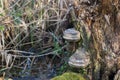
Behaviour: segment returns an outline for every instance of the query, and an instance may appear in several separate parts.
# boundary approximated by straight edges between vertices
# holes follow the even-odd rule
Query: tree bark
[[[82,46],[86,48],[91,54],[90,53],[91,59],[91,69],[92,79],[90,80],[113,80],[115,76],[115,74],[120,68],[120,58],[119,60],[120,54],[120,16],[119,5],[120,1],[118,0],[95,0],[98,2],[98,6],[94,6],[94,8],[88,8],[87,9],[87,10],[89,14],[86,18],[86,13],[84,12],[84,16],[85,16],[82,21],[75,22],[73,23],[77,30],[78,29],[81,33],[81,35],[83,42]],[[74,15],[82,16],[81,12],[77,14],[74,11],[76,10],[75,8],[73,12],[72,10],[71,12],[72,20],[76,20],[78,17]],[[88,5],[88,7],[91,7],[91,5]],[[90,35],[92,36],[88,38],[87,36],[91,36]],[[93,12],[91,12],[92,10],[93,9]],[[86,10],[86,7],[85,9],[84,11]],[[94,3],[94,0],[93,1]],[[88,29],[90,30],[87,30]]]
[[[119,29],[120,31],[119,26],[120,28],[119,21],[120,13],[118,12],[117,7],[116,5],[112,5],[112,1],[110,0],[102,0],[101,5],[99,7],[100,11],[99,12],[99,19],[96,18],[95,21],[92,25],[92,33],[93,45],[94,43],[93,49],[95,50],[93,55],[92,53],[91,57],[92,56],[96,56],[95,57],[92,62],[93,64],[93,72],[91,73],[93,73],[92,77],[93,75],[93,80],[113,80],[116,72],[118,69],[119,64],[116,63],[119,63],[115,60],[119,57],[120,51],[120,37],[119,33],[120,35]]]

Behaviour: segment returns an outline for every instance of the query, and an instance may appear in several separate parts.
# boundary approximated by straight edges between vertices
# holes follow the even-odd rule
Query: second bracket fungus
[[[82,48],[78,48],[74,54],[70,57],[68,62],[70,66],[77,68],[83,68],[87,67],[90,62],[90,58],[88,53],[89,52],[85,51],[86,50]]]

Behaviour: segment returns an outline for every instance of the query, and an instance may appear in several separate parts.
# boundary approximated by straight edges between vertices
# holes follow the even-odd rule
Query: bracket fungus
[[[70,57],[68,63],[71,67],[80,68],[84,68],[88,66],[90,62],[90,58],[88,52],[84,50],[86,49],[82,48],[78,48],[74,54]]]
[[[64,36],[62,37],[68,41],[75,42],[77,42],[79,39],[80,41],[80,32],[74,29],[75,28],[71,28],[69,29],[68,29],[64,31]]]
[[[68,46],[68,51],[74,52],[76,48],[76,42],[80,40],[80,32],[74,29],[74,28],[70,28],[66,30],[65,30],[63,34],[63,38],[67,41],[68,41],[69,45]]]

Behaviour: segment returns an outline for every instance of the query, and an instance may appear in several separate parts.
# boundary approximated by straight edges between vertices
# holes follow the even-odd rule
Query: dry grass
[[[82,42],[82,46],[86,48],[87,50],[90,48],[94,49],[94,50],[97,55],[95,54],[95,57],[99,57],[100,52],[105,49],[108,49],[108,53],[109,51],[109,47],[105,41],[111,39],[114,35],[115,34],[108,35],[114,30],[113,26],[114,28],[115,23],[111,17],[116,17],[112,14],[114,14],[114,9],[112,8],[115,8],[116,12],[115,14],[119,12],[119,0],[113,0],[114,6],[109,5],[108,2],[111,4],[111,0],[102,1],[101,5],[92,2],[93,6],[92,4],[91,6],[87,0],[74,0],[76,1],[70,0],[0,0],[0,52],[1,56],[0,67],[1,68],[0,73],[2,73],[7,70],[9,72],[10,69],[14,66],[21,67],[17,64],[26,64],[27,60],[28,62],[30,57],[31,59],[31,66],[34,62],[35,57],[43,56],[51,54],[54,54],[60,57],[59,54],[61,54],[60,51],[62,51],[66,46],[66,45],[62,39],[62,35],[63,31],[67,28],[73,27],[80,31],[81,33]],[[17,58],[24,58],[23,62]],[[111,28],[109,28],[109,25],[111,25]],[[105,34],[101,33],[105,31]],[[107,34],[108,38],[105,37]],[[94,44],[90,46],[91,43]],[[108,29],[107,31],[105,30]]]
[[[69,7],[70,2],[67,0],[24,0],[0,0],[0,44],[0,51],[1,57],[0,66],[1,70],[0,73],[2,73],[7,70],[9,73],[9,70],[15,66],[20,67],[18,64],[25,64],[27,65],[26,61],[30,58],[32,60],[31,62],[31,66],[36,57],[45,56],[45,55],[54,54],[58,56],[59,56],[59,53],[58,52],[65,48],[64,44],[62,42],[62,34],[61,36],[62,31],[68,27],[69,17],[70,8]],[[23,61],[19,60],[19,58],[23,58],[25,60]]]
[[[32,65],[37,57],[46,56],[44,55],[54,54],[60,57],[59,54],[63,53],[61,51],[67,46],[65,45],[67,44],[63,43],[62,36],[63,31],[67,28],[72,27],[78,26],[80,28],[79,24],[76,25],[76,21],[79,21],[78,14],[79,16],[79,13],[75,7],[77,7],[79,10],[79,4],[78,6],[77,1],[61,0],[56,1],[56,0],[47,1],[36,0],[38,1],[30,0],[25,0],[27,1],[21,0],[16,0],[18,1],[13,0],[8,2],[4,1],[1,0],[1,4],[5,4],[1,6],[1,21],[0,19],[1,26],[5,30],[1,30],[1,40],[0,44],[1,58],[2,58],[1,63],[1,72],[8,71],[12,69],[14,67],[21,68],[21,65],[18,64],[23,64],[28,65],[27,62],[30,58],[31,60],[30,64]],[[23,71],[27,70],[26,69],[26,67],[22,66]],[[68,24],[74,23],[75,21],[75,24],[71,25]],[[20,59],[24,59],[23,61]]]

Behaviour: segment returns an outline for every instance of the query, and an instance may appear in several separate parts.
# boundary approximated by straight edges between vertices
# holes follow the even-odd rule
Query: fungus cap
[[[80,49],[77,49],[75,53],[69,58],[68,64],[73,67],[78,68],[82,68],[80,67],[84,68],[87,67],[90,62],[90,58],[88,54],[88,52],[83,49],[79,48]]]
[[[63,34],[63,38],[69,41],[75,41],[75,42],[79,40],[80,40],[80,32],[74,29],[75,28],[72,28],[65,30]]]

